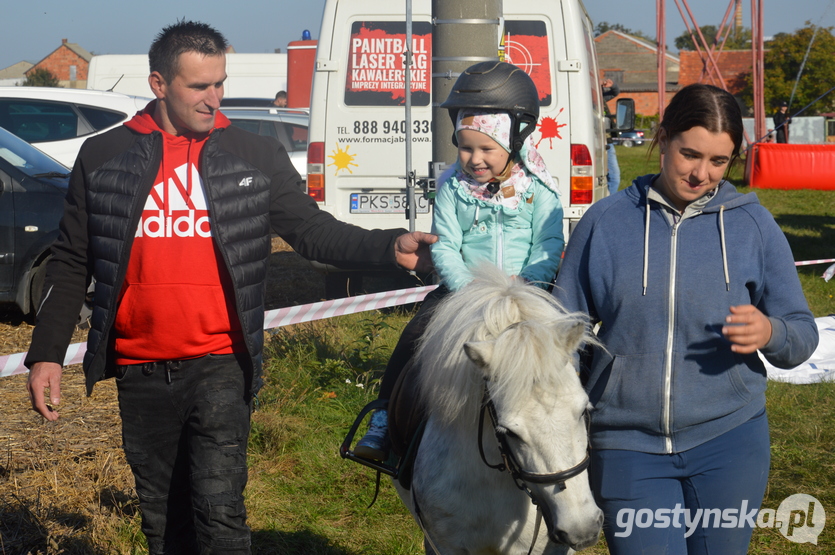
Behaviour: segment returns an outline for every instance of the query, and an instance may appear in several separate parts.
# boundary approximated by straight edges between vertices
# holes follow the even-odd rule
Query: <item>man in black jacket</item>
[[[85,142],[74,166],[60,230],[47,271],[31,347],[24,363],[31,369],[27,386],[33,408],[48,420],[57,420],[62,363],[89,281],[96,278],[93,312],[84,363],[88,394],[98,380],[116,377],[125,452],[135,478],[150,554],[249,553],[250,535],[242,496],[247,479],[246,452],[252,399],[261,384],[264,296],[271,230],[279,235],[303,256],[342,267],[429,269],[429,245],[436,236],[402,230],[366,230],[337,221],[298,188],[299,177],[280,143],[238,130],[218,110],[224,92],[226,38],[208,25],[183,20],[162,30],[150,48],[150,85],[156,99],[123,126]]]
[[[791,119],[788,115],[788,102],[782,101],[779,106],[773,117],[773,121],[776,132],[776,143],[788,143],[789,131],[789,126],[791,122]]]

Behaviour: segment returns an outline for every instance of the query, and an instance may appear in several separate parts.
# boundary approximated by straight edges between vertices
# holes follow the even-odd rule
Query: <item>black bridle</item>
[[[514,455],[507,440],[506,433],[499,431],[497,413],[493,402],[489,394],[488,381],[485,377],[484,384],[484,389],[478,427],[478,446],[480,455],[484,464],[490,468],[502,472],[509,471],[517,487],[527,494],[537,509],[532,541],[527,555],[532,555],[536,543],[544,511],[548,508],[541,506],[526,483],[543,484],[556,484],[560,492],[565,490],[567,480],[580,474],[589,467],[590,460],[588,448],[584,458],[580,463],[566,470],[558,472],[545,474],[529,472],[523,469]],[[491,464],[486,459],[483,446],[483,434],[485,413],[489,414],[491,419],[500,454],[504,462],[497,464]],[[412,500],[416,518],[426,540],[435,552],[441,555],[425,528],[415,489],[412,487]],[[587,425],[589,421],[589,413],[585,410],[584,415]]]
[[[566,487],[566,481],[580,474],[589,467],[590,461],[588,449],[584,458],[576,465],[566,470],[545,474],[529,472],[522,468],[511,449],[505,432],[499,430],[497,413],[493,402],[490,396],[486,379],[485,382],[478,431],[478,442],[479,452],[484,463],[489,467],[501,472],[508,471],[519,489],[524,490],[536,505],[537,503],[527,483],[540,484],[556,484],[560,491],[564,491]],[[483,446],[483,434],[485,413],[489,414],[492,422],[500,453],[503,462],[496,464],[489,463],[486,459]],[[588,412],[583,415],[588,423]]]
[[[526,493],[537,509],[537,513],[532,542],[527,555],[532,553],[536,542],[542,518],[543,511],[547,511],[547,507],[540,504],[527,484],[554,484],[559,488],[559,492],[566,490],[566,481],[580,474],[589,467],[590,459],[588,447],[584,458],[576,465],[566,470],[545,474],[530,472],[522,468],[512,451],[508,442],[506,432],[499,430],[497,411],[489,393],[488,381],[485,377],[483,395],[478,428],[478,444],[480,456],[485,465],[500,472],[509,471],[517,487]],[[503,462],[496,464],[489,463],[486,459],[483,446],[483,434],[485,413],[489,414],[491,419],[500,454]],[[589,422],[589,415],[586,409],[584,416],[587,426]]]

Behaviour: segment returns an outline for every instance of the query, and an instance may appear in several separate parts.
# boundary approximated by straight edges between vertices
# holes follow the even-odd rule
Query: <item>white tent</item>
[[[771,365],[760,355],[765,365],[769,379],[797,384],[808,384],[835,379],[835,315],[824,316],[816,319],[820,337],[820,341],[818,347],[808,361],[792,369],[780,369]]]

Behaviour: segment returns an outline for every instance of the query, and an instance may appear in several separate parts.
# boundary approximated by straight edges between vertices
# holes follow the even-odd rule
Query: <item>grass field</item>
[[[250,443],[250,480],[247,490],[248,515],[253,531],[253,553],[260,555],[417,555],[423,552],[421,535],[390,484],[384,479],[376,505],[367,509],[374,495],[374,475],[369,469],[341,459],[336,451],[359,409],[376,396],[377,379],[410,313],[407,309],[351,315],[277,330],[268,340],[265,385],[259,397]],[[67,373],[61,428],[27,417],[23,451],[11,445],[0,455],[0,555],[36,554],[95,555],[147,553],[139,528],[136,500],[119,446],[118,419],[112,417],[115,396],[111,381],[99,385],[92,399],[83,398],[80,373],[77,368]],[[814,495],[835,516],[835,430],[835,383],[795,386],[771,382],[766,393],[772,433],[772,468],[764,507],[776,509],[785,497],[799,492]],[[756,191],[763,204],[772,211],[789,238],[797,261],[835,257],[835,192]],[[835,521],[824,528],[817,545],[792,543],[774,529],[756,529],[750,552],[758,555],[835,553]],[[820,277],[825,266],[800,267],[799,271],[805,292],[816,317],[835,313],[835,281],[826,284]],[[658,162],[646,162],[646,147],[617,150],[624,177],[653,172]],[[585,552],[602,555],[608,552],[602,542]],[[298,287],[316,276],[297,273]],[[294,255],[285,253],[282,269],[292,264]],[[5,382],[5,386],[23,389],[21,380]],[[9,409],[15,414],[25,410],[25,402]],[[108,449],[96,447],[95,441],[107,442]],[[739,182],[739,171],[731,176]]]
[[[279,547],[269,541],[257,544],[257,553],[422,554],[421,536],[390,485],[384,483],[377,503],[370,509],[364,508],[373,496],[373,472],[336,456],[336,448],[361,405],[374,398],[375,370],[382,368],[399,329],[407,319],[401,313],[356,315],[291,330],[280,330],[273,339],[268,390],[272,396],[257,416],[253,445],[253,483],[249,495],[255,529],[276,527],[292,549]],[[767,394],[772,433],[772,468],[764,508],[776,509],[782,500],[796,492],[816,496],[826,510],[835,510],[835,463],[831,462],[835,444],[833,396],[835,383],[798,386],[771,382]],[[835,192],[757,190],[761,202],[771,210],[789,238],[797,261],[835,257]],[[774,529],[756,529],[749,553],[761,555],[835,553],[835,522],[823,530],[817,545],[792,543]],[[798,271],[815,316],[835,313],[835,281],[827,284],[819,277],[826,266],[806,266]],[[657,171],[657,158],[646,161],[647,146],[628,149],[617,146],[622,175],[631,177]],[[602,555],[608,552],[602,542],[587,552]],[[741,167],[730,174],[734,183],[741,183]],[[265,513],[281,517],[262,519]],[[274,443],[263,438],[284,438]]]
[[[401,313],[349,316],[278,332],[272,341],[268,385],[269,396],[262,399],[262,411],[256,413],[252,444],[252,475],[248,498],[254,529],[282,530],[280,534],[256,534],[256,554],[324,553],[337,555],[422,554],[420,534],[391,487],[384,481],[378,502],[367,510],[375,486],[372,471],[338,458],[335,451],[358,410],[373,397],[374,374],[369,369],[381,368],[405,318]],[[764,506],[776,510],[783,499],[797,492],[816,496],[826,510],[835,507],[835,470],[831,456],[835,443],[833,398],[835,383],[802,386],[770,383],[767,398],[772,430],[772,470]],[[832,553],[835,548],[835,535],[831,526],[823,529],[818,545],[790,543],[775,529],[756,529],[750,554],[795,554]],[[603,542],[586,552],[603,555],[608,552]]]

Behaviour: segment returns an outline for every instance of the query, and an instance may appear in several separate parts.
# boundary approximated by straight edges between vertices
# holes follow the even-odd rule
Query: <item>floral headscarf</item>
[[[466,183],[472,195],[487,202],[503,204],[511,208],[516,208],[520,200],[530,185],[532,174],[539,178],[545,185],[559,195],[557,188],[540,155],[534,146],[532,135],[528,135],[507,178],[501,184],[501,191],[510,191],[515,194],[494,194],[488,190],[489,183],[479,183],[460,167],[456,176],[459,181]],[[511,142],[511,118],[508,112],[471,109],[461,109],[458,113],[455,132],[466,129],[483,133],[492,139],[506,151],[512,153]]]

